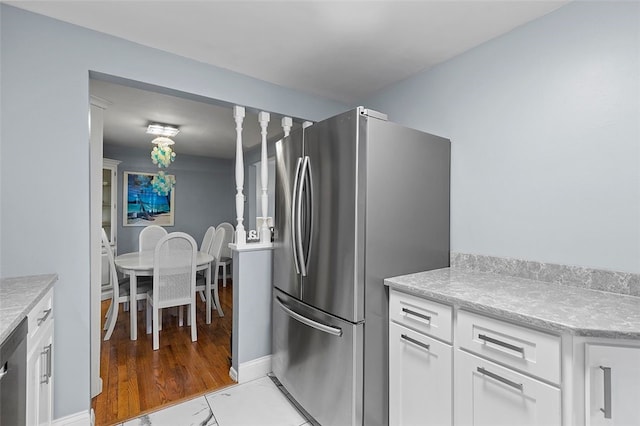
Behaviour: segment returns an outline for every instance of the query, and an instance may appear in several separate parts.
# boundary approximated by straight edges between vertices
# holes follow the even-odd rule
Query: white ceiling
[[[5,1],[11,5],[247,75],[273,83],[353,105],[376,91],[451,58],[558,8],[570,0],[510,0],[336,1],[171,1],[153,0],[131,1]],[[122,127],[114,130],[106,123],[105,136],[119,139],[118,132],[124,132],[127,124],[139,126],[142,121],[165,117],[167,122],[185,126],[175,143],[194,144],[193,153],[203,152],[195,146],[209,147],[218,137],[205,122],[210,122],[216,107],[209,105],[210,110],[199,113],[182,111],[191,101],[161,97],[151,102],[142,102],[141,93],[132,96],[112,87],[104,97],[112,102],[113,124]],[[202,155],[232,157],[232,142],[218,154],[207,152]],[[233,132],[233,120],[226,117],[230,124],[223,133]],[[231,110],[224,108],[219,112],[228,116]],[[197,117],[205,120],[196,124]]]
[[[100,80],[92,79],[90,83],[90,92],[92,96],[97,97],[99,102],[107,106],[104,112],[104,143],[151,150],[154,136],[146,134],[148,124],[155,122],[177,126],[181,131],[172,139],[176,142],[173,148],[177,155],[184,154],[230,159],[235,157],[236,131],[232,108],[207,102],[202,102],[168,94],[137,88]],[[246,115],[243,122],[243,145],[245,149],[257,146],[261,141],[261,130],[256,112],[245,110]],[[270,114],[267,137],[269,140],[282,134],[281,115]],[[295,122],[293,129],[300,127],[300,123]]]

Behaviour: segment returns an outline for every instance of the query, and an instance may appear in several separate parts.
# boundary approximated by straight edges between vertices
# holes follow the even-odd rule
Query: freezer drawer
[[[329,315],[288,296],[274,288],[273,309],[273,372],[291,395],[323,426],[362,425],[363,360],[363,324],[354,324]]]

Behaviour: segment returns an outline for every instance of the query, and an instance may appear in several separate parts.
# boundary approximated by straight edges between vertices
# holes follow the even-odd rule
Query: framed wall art
[[[175,206],[175,177],[162,172],[156,173],[132,172],[124,172],[123,189],[123,226],[145,226],[149,225],[174,226]]]

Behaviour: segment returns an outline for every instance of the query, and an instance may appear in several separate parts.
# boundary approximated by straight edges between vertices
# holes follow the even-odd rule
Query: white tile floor
[[[312,425],[307,420],[290,402],[269,377],[265,377],[237,385],[209,394],[163,409],[124,423],[123,426],[189,426],[193,425],[210,426],[252,426],[256,425],[293,426]]]

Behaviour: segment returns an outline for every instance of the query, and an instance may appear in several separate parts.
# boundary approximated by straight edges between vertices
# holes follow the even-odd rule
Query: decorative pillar
[[[261,129],[261,177],[262,193],[261,197],[262,211],[262,222],[260,230],[260,241],[263,243],[269,243],[271,240],[271,233],[268,227],[267,221],[268,213],[268,174],[267,151],[267,128],[270,118],[270,114],[263,111],[259,113],[258,118]]]
[[[281,123],[284,133],[284,137],[285,137],[289,136],[291,127],[292,127],[292,118],[290,117],[283,117],[281,121]]]
[[[245,114],[245,108],[240,106],[234,106],[233,112],[236,125],[236,131],[237,135],[236,142],[236,152],[235,175],[237,193],[236,194],[236,210],[237,220],[235,242],[238,247],[243,247],[246,243],[246,232],[243,224],[244,218],[244,197],[243,193],[244,177],[243,151],[242,142],[242,125]]]

